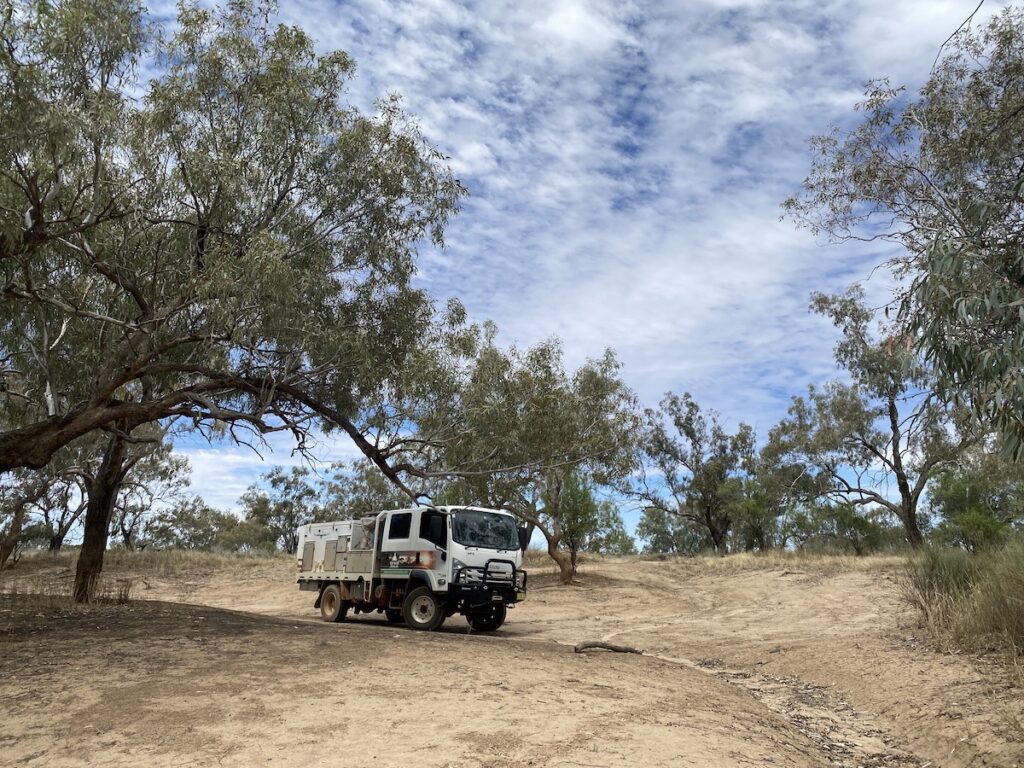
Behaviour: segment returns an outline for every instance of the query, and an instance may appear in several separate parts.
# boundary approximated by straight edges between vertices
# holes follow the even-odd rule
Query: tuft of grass
[[[121,605],[130,603],[132,590],[134,586],[134,580],[129,578],[101,579],[95,590],[93,598],[94,602],[106,602]]]
[[[971,554],[958,550],[933,548],[925,551],[908,563],[904,590],[906,599],[919,610],[925,627],[941,646],[975,652],[1003,652],[1014,667],[1021,671],[1021,657],[1024,652],[1024,539],[1017,539],[1004,547]]]

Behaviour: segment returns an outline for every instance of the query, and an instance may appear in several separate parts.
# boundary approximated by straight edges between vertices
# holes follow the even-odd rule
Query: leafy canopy
[[[416,246],[427,237],[439,243],[464,189],[393,98],[380,102],[375,115],[363,115],[343,99],[354,65],[344,52],[318,53],[305,31],[269,22],[272,7],[236,0],[215,11],[184,2],[172,33],[151,26],[133,1],[4,2],[0,15],[0,106],[6,114],[0,142],[0,469],[44,465],[60,446],[92,430],[182,416],[199,428],[230,425],[236,438],[288,428],[302,445],[315,426],[343,428],[369,454],[360,418],[383,390],[401,387],[413,352],[429,345],[435,312],[426,295],[411,286]]]
[[[959,31],[945,48],[943,57],[919,92],[910,95],[882,80],[871,85],[859,110],[863,118],[850,133],[838,130],[812,139],[813,164],[802,193],[785,202],[786,210],[799,222],[834,239],[886,239],[903,246],[892,262],[898,273],[908,278],[898,302],[906,337],[936,371],[946,399],[970,402],[977,419],[1000,430],[1004,445],[1016,459],[1024,454],[1024,248],[1024,8],[1008,7],[983,27]]]

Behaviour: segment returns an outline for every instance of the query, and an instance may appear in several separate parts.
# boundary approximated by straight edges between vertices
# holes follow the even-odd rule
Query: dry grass
[[[657,561],[667,562],[695,574],[730,574],[762,570],[800,571],[823,575],[832,575],[844,572],[902,572],[908,561],[907,556],[893,553],[858,556],[841,554],[806,553],[797,551],[771,550],[766,552],[738,553],[722,556],[707,554],[692,557],[671,555],[604,556],[581,552],[578,570],[579,575],[599,574],[604,564]],[[545,550],[531,549],[525,553],[524,566],[531,574],[558,574],[558,568]]]
[[[859,556],[840,554],[807,553],[798,551],[770,550],[765,552],[744,552],[724,556],[704,555],[692,558],[682,558],[677,561],[691,564],[695,571],[725,575],[735,573],[760,570],[776,570],[805,571],[825,575],[847,572],[897,571],[905,567],[907,560],[906,556],[895,554],[878,554]]]
[[[73,581],[73,573],[53,573],[39,572],[26,575],[22,578],[8,579],[0,583],[0,594],[7,598],[43,608],[64,608],[72,605],[71,596]],[[100,603],[126,604],[130,602],[135,585],[135,579],[112,575],[106,575],[98,580],[94,591],[93,602]]]
[[[173,549],[133,551],[116,549],[108,552],[105,558],[105,570],[158,578],[175,579],[226,571],[242,571],[259,570],[271,567],[292,566],[295,561],[295,555],[235,554]]]
[[[294,564],[294,555],[241,555],[182,550],[151,550],[135,551],[112,549],[104,557],[104,569],[95,592],[97,602],[128,603],[137,582],[148,579],[185,581],[225,572],[255,573],[267,569],[282,570]],[[67,548],[55,554],[45,552],[29,553],[13,568],[0,572],[0,594],[11,594],[23,597],[36,596],[43,602],[66,601],[72,590],[77,554],[77,548]]]
[[[972,555],[958,550],[934,549],[923,552],[908,564],[904,586],[906,599],[919,610],[923,623],[937,644],[948,649],[1003,653],[1016,672],[1018,679],[1024,681],[1024,557],[1024,539],[1019,539],[1005,547]]]
[[[691,569],[695,572],[725,575],[750,571],[769,570],[809,571],[828,575],[843,572],[889,571],[904,568],[907,557],[891,554],[857,556],[842,554],[827,554],[782,550],[769,550],[762,552],[745,552],[719,556],[712,554],[703,554],[692,557],[681,556],[653,557],[648,555],[638,556],[642,560],[663,559]]]

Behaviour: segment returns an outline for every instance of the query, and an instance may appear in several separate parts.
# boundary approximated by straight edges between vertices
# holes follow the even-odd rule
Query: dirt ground
[[[468,634],[465,622],[454,617],[437,633],[413,632],[367,616],[336,625],[318,622],[311,595],[295,589],[290,558],[176,574],[132,573],[133,602],[77,608],[33,597],[0,596],[0,765],[65,766],[473,766],[508,768],[575,766],[981,767],[1024,767],[1024,699],[1004,669],[970,658],[936,653],[919,635],[914,616],[900,599],[896,563],[851,569],[816,565],[705,567],[693,561],[606,561],[587,565],[576,587],[557,587],[551,574],[534,574],[529,599],[511,611],[506,625],[494,635]],[[604,640],[644,649],[644,655],[572,650],[582,640]],[[17,568],[3,586],[17,590]]]

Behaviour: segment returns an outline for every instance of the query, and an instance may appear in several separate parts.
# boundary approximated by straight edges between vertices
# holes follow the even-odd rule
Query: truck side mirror
[[[518,530],[518,536],[520,549],[525,552],[530,542],[531,532],[528,527],[520,527]]]

